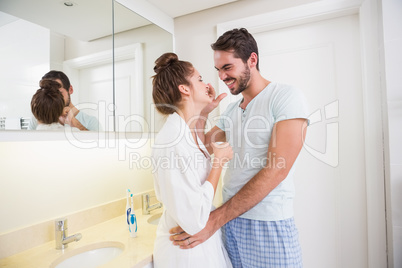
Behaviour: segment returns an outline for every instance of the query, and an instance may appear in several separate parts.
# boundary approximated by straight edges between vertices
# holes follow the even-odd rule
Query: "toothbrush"
[[[133,237],[137,237],[137,223],[136,216],[132,210],[132,213],[130,215],[130,226],[129,231],[130,229],[130,236]]]
[[[133,194],[131,194],[131,211],[134,211],[133,198]]]
[[[129,226],[130,236],[132,237],[136,237],[137,235],[137,223],[136,216],[134,210],[133,198],[133,194],[131,194],[131,211],[130,215]]]
[[[131,195],[132,197],[132,194],[130,192],[130,189],[127,189],[127,195],[126,212],[126,218],[128,229],[130,225],[130,215],[131,211],[130,200],[130,193]]]

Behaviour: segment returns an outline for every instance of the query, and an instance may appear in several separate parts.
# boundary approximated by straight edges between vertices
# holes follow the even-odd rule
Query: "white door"
[[[90,115],[97,117],[104,131],[113,131],[113,91],[113,71],[112,64],[104,64],[102,65],[97,65],[79,70],[79,105],[75,104],[77,108]],[[86,108],[92,106],[95,108],[93,109]]]
[[[293,84],[301,89],[307,97],[311,111],[311,124],[308,130],[306,145],[297,164],[296,179],[295,218],[299,229],[305,267],[362,268],[368,267],[367,244],[366,187],[365,183],[363,111],[359,41],[359,21],[357,15],[344,17],[307,24],[259,34],[255,36],[260,48],[261,73],[270,80]]]
[[[143,132],[145,128],[143,97],[142,47],[140,43],[114,49],[115,65],[113,70],[112,51],[105,51],[68,60],[63,63],[63,69],[70,78],[74,86],[74,93],[72,96],[73,104],[79,109],[98,118],[103,130],[108,131],[130,132],[134,131]],[[114,90],[113,89],[113,79],[115,79]]]
[[[122,132],[126,131],[130,132],[143,130],[143,98],[142,89],[137,87],[137,76],[136,63],[134,58],[115,62],[115,107],[113,104],[113,73],[112,64],[105,64],[97,65],[79,70],[79,87],[80,85],[79,100],[80,106],[84,112],[97,117],[102,125],[105,131],[114,131],[113,114],[113,110],[115,109],[116,130]],[[90,109],[91,105],[95,105],[96,109]]]
[[[365,174],[363,112],[363,101],[361,79],[359,32],[359,20],[357,15],[343,17],[253,34],[258,43],[260,56],[260,72],[269,80],[295,85],[303,91],[309,103],[311,114],[311,124],[308,129],[306,143],[297,164],[296,176],[295,220],[299,230],[304,262],[304,266],[310,268],[368,268],[367,243],[367,208]]]
[[[129,60],[116,61],[115,66],[115,70],[116,78],[115,76],[116,98],[116,124],[118,132],[142,132],[145,130],[144,123],[144,113],[143,88],[138,86],[138,73],[136,59],[127,59]]]

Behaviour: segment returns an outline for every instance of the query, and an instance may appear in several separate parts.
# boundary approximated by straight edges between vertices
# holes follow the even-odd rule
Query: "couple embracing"
[[[216,97],[214,88],[203,81],[201,76],[191,63],[180,60],[175,53],[165,53],[155,61],[153,84],[153,99],[158,111],[167,116],[166,122],[155,139],[152,154],[155,163],[164,158],[174,159],[174,165],[155,167],[153,176],[157,198],[164,204],[164,210],[158,227],[154,250],[154,267],[190,268],[201,267],[213,268],[238,267],[302,267],[301,249],[293,216],[293,199],[294,195],[293,168],[304,142],[308,121],[308,111],[305,99],[299,90],[291,86],[269,81],[260,74],[257,42],[245,28],[227,31],[211,46],[214,52],[214,64],[221,80],[226,84],[233,95],[242,94],[242,99],[229,105],[215,126],[205,134],[204,130],[208,115],[227,94],[222,94]],[[224,164],[227,168],[223,180],[223,205],[213,210],[212,203]]]

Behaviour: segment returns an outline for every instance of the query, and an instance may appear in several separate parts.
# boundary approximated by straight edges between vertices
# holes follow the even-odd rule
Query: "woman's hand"
[[[212,142],[211,145],[213,149],[214,157],[214,158],[213,162],[218,164],[222,166],[226,163],[233,158],[233,152],[232,148],[228,142]]]
[[[68,125],[75,128],[74,121],[77,121],[74,116],[73,110],[69,107],[68,106],[64,108],[63,111],[62,115],[59,118],[59,122],[63,125],[67,124]]]
[[[201,115],[207,117],[209,113],[217,107],[222,99],[227,96],[227,93],[223,93],[216,97],[216,92],[212,85],[208,83],[208,94],[211,99],[213,99],[213,101],[209,104],[201,111]]]
[[[71,116],[73,116],[72,112],[70,108],[71,107],[65,106],[67,107],[64,107],[62,115],[59,118],[59,123],[63,124],[61,125],[69,124],[69,123],[71,120]],[[68,114],[72,113],[71,114],[71,115]]]

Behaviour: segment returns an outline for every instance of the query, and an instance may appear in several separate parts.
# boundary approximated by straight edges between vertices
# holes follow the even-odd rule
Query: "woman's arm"
[[[213,111],[219,104],[221,100],[227,96],[227,93],[223,93],[219,95],[219,96],[215,98],[216,94],[215,90],[210,83],[208,84],[209,88],[209,94],[214,100],[208,105],[203,109],[197,122],[197,134],[207,149],[210,154],[212,154],[213,150],[210,144],[212,142],[222,142],[226,141],[224,131],[217,127],[215,127],[205,134],[205,126],[208,119],[209,113]]]
[[[193,161],[196,161],[196,155],[191,153],[188,147],[179,145],[169,148],[158,149],[153,152],[153,160],[156,165],[154,169],[155,188],[158,188],[158,198],[175,221],[179,225],[189,234],[194,234],[200,231],[205,227],[208,220],[212,205],[212,203],[223,165],[232,157],[232,148],[227,144],[221,145],[214,145],[216,155],[213,161],[211,171],[204,184],[200,184],[201,178],[196,168],[208,168],[206,167],[196,167]],[[200,151],[200,157],[205,157]]]
[[[214,189],[214,195],[216,192],[216,190],[220,177],[223,167],[233,156],[233,152],[231,146],[226,142],[224,143],[219,144],[213,143],[211,143],[211,148],[213,149],[214,157],[212,160],[212,167],[209,175],[207,179],[212,185]]]

